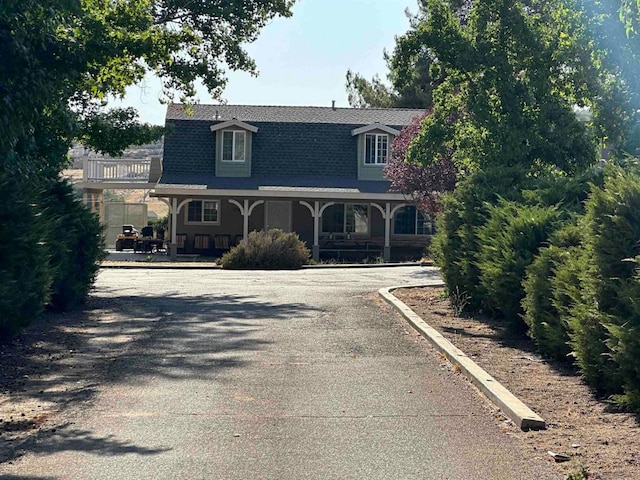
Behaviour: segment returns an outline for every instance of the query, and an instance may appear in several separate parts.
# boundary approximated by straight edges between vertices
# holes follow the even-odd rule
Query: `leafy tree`
[[[521,2],[510,0],[496,0],[474,3],[466,23],[462,23],[444,1],[428,0],[429,14],[418,30],[422,41],[438,59],[433,68],[445,73],[445,81],[434,90],[434,108],[408,154],[409,160],[424,164],[436,161],[454,150],[453,160],[462,171],[470,172],[475,169],[520,166],[525,174],[541,174],[549,172],[571,174],[593,163],[596,157],[594,142],[586,128],[577,120],[573,110],[573,104],[590,102],[586,81],[593,72],[590,65],[576,60],[576,55],[583,54],[583,48],[567,33],[571,18],[560,18],[550,24],[546,21],[558,11],[526,12]],[[566,44],[560,40],[567,37]]]
[[[640,19],[640,2],[637,0],[620,0],[620,19],[624,22],[626,29],[627,35],[637,35],[640,31],[639,27]]]
[[[419,34],[419,26],[426,18],[429,12],[425,0],[417,0],[418,10],[414,15],[408,9],[404,11],[410,22],[410,29],[404,34],[396,37],[396,44],[391,54],[384,50],[383,54],[388,70],[387,76],[388,83],[384,82],[377,74],[370,81],[358,74],[348,70],[346,77],[346,84],[349,102],[352,107],[409,108],[429,108],[432,103],[432,90],[444,79],[438,74],[434,75],[431,67],[435,60],[434,56],[421,40]],[[464,21],[471,5],[471,0],[451,0],[449,4],[451,9]]]
[[[166,98],[179,92],[182,100],[192,99],[195,92],[195,81],[200,79],[215,98],[219,97],[226,82],[224,66],[256,73],[255,65],[241,45],[254,40],[260,29],[276,15],[290,16],[292,0],[213,0],[205,2],[186,2],[182,0],[135,0],[112,2],[97,0],[25,0],[20,2],[4,2],[0,8],[0,54],[3,58],[0,64],[0,96],[7,106],[0,114],[0,129],[7,133],[0,141],[0,152],[9,152],[22,132],[31,132],[34,123],[44,116],[55,116],[67,135],[79,137],[90,146],[116,154],[132,141],[147,141],[130,135],[131,127],[137,123],[135,114],[130,111],[105,114],[103,101],[110,95],[124,96],[126,87],[142,80],[147,72],[154,72],[162,79]],[[106,136],[103,129],[81,128],[109,123],[108,134],[115,144],[108,144],[99,138]],[[160,136],[162,131],[146,129],[141,136]],[[116,141],[119,133],[126,137],[126,141]]]
[[[174,0],[22,0],[0,3],[0,113],[0,198],[12,200],[0,203],[3,236],[0,240],[0,263],[3,275],[3,286],[0,292],[1,329],[9,331],[33,318],[50,299],[58,308],[78,304],[92,282],[100,255],[100,241],[95,220],[84,207],[69,198],[69,187],[59,181],[59,172],[68,162],[67,151],[75,139],[98,151],[118,155],[129,145],[146,143],[163,135],[163,128],[140,123],[136,110],[124,108],[108,109],[106,100],[109,96],[122,97],[127,87],[141,81],[149,71],[161,77],[165,100],[179,95],[182,101],[194,101],[195,81],[201,80],[214,97],[219,97],[226,82],[225,69],[241,69],[256,74],[256,66],[241,45],[255,39],[260,29],[276,16],[290,16],[293,0],[218,0],[196,1]],[[56,245],[56,255],[65,256],[49,263],[46,245]],[[66,278],[72,264],[81,266],[83,271]],[[73,235],[60,237],[65,225],[73,226]],[[79,296],[64,291],[69,284],[80,292]],[[47,216],[38,214],[48,207]],[[24,298],[26,302],[15,302],[15,298]]]
[[[348,70],[346,76],[346,85],[348,96],[348,101],[350,106],[358,108],[389,108],[394,107],[395,95],[391,88],[382,81],[378,75],[374,76],[370,81],[359,74]]]
[[[377,74],[370,81],[357,73],[348,70],[346,76],[346,86],[350,105],[359,108],[371,107],[388,108],[392,107],[401,108],[428,108],[432,102],[432,92],[433,84],[430,73],[430,69],[433,59],[428,50],[415,39],[415,31],[411,29],[403,35],[396,37],[396,45],[392,53],[382,52],[389,71],[386,76],[389,84],[385,83]],[[414,15],[407,10],[405,12],[412,25],[416,25],[425,14],[422,1],[418,1],[419,11]]]
[[[442,192],[452,191],[455,186],[456,178],[456,170],[449,156],[429,166],[424,166],[414,163],[405,162],[406,155],[411,143],[422,127],[422,122],[430,114],[427,112],[413,119],[411,123],[403,128],[399,135],[392,142],[390,160],[384,171],[384,175],[391,180],[390,190],[401,193],[411,199],[419,209],[430,215],[435,215],[440,209],[439,197]]]
[[[471,296],[470,308],[482,307],[483,289],[478,262],[482,244],[477,232],[489,219],[489,206],[495,205],[500,197],[518,203],[526,201],[524,193],[554,177],[567,178],[591,167],[596,161],[595,130],[579,121],[574,112],[574,105],[593,106],[599,93],[606,91],[608,78],[593,62],[593,44],[588,42],[582,17],[554,2],[499,0],[472,3],[469,9],[452,9],[449,3],[441,0],[425,0],[424,5],[425,16],[413,28],[413,40],[433,57],[431,77],[443,79],[433,90],[433,107],[407,152],[407,161],[428,167],[450,157],[458,172],[458,183],[454,192],[446,199],[431,250],[450,289],[456,288]]]

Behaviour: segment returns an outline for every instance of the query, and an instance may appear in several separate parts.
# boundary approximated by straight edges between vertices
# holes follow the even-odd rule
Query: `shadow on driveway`
[[[255,297],[238,295],[168,296],[141,295],[135,296],[113,296],[116,290],[101,287],[99,296],[92,296],[82,311],[60,314],[45,314],[19,335],[0,345],[0,462],[10,461],[26,453],[49,453],[72,450],[107,455],[137,454],[150,455],[161,453],[167,449],[142,447],[110,437],[100,437],[63,423],[57,412],[83,408],[93,400],[100,389],[109,384],[144,384],[149,377],[162,377],[180,380],[197,379],[221,381],[226,370],[245,366],[248,352],[266,348],[271,343],[257,336],[260,329],[286,318],[306,318],[314,308],[298,303],[281,304],[259,301]]]

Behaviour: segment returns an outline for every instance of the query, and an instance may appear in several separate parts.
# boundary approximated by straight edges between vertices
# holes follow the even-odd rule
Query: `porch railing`
[[[110,159],[85,159],[83,173],[84,181],[91,182],[121,182],[142,183],[149,182],[152,159],[138,159],[134,160],[128,159]]]

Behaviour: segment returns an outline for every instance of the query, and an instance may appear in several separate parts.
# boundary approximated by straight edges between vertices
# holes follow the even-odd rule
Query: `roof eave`
[[[231,120],[215,124],[210,126],[210,130],[213,132],[223,129],[226,129],[230,127],[238,127],[256,134],[258,132],[258,128],[254,126],[236,119]]]
[[[352,136],[354,136],[369,132],[375,130],[380,130],[395,136],[399,135],[400,131],[386,125],[375,122],[377,123],[366,125],[352,130],[351,132]]]
[[[384,201],[406,201],[406,197],[402,194],[396,193],[341,192],[314,191],[284,190],[260,190],[210,189],[205,185],[194,185],[187,187],[170,187],[158,186],[149,194],[154,197],[171,197],[176,196],[199,197],[228,197],[273,198],[310,199],[324,199]]]

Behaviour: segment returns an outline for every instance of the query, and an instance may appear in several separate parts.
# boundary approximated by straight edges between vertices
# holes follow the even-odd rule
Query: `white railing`
[[[84,162],[84,171],[83,169],[84,180],[88,182],[148,182],[150,173],[151,159],[139,159],[135,160],[127,159],[97,159],[87,158]]]

